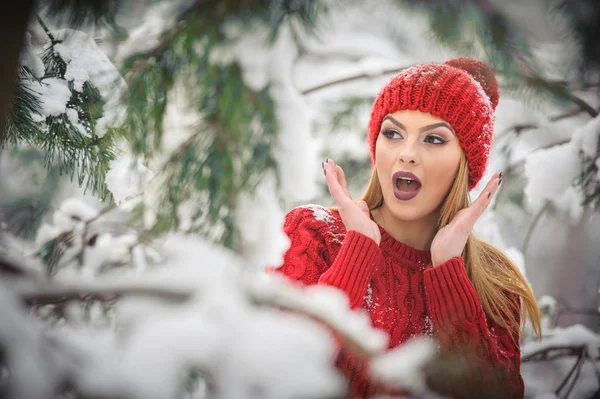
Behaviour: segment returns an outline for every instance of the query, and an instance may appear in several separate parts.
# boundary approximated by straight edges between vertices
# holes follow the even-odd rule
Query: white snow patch
[[[528,179],[525,189],[528,204],[532,210],[540,209],[546,199],[552,200],[557,198],[565,192],[572,184],[573,180],[581,170],[581,162],[579,158],[579,150],[573,141],[565,144],[556,146],[551,148],[537,151],[528,156],[525,163],[525,173]]]
[[[131,198],[141,193],[143,186],[153,178],[154,173],[144,165],[143,159],[139,158],[135,158],[129,154],[122,154],[110,162],[109,170],[106,174],[106,184],[108,189],[113,195],[114,200],[118,205]]]
[[[41,108],[40,112],[42,116],[34,116],[35,120],[42,121],[49,116],[57,116],[65,113],[67,109],[67,104],[70,99],[72,94],[65,80],[56,78],[45,78],[40,83],[33,81],[26,82],[30,89],[39,94]]]
[[[262,268],[283,263],[283,255],[289,246],[289,240],[282,230],[283,219],[285,215],[278,201],[275,175],[269,173],[262,179],[253,196],[249,193],[243,193],[240,198],[236,218],[242,240],[242,254],[253,267]]]
[[[299,208],[307,209],[311,210],[315,219],[320,221],[324,221],[329,224],[333,223],[334,218],[329,209],[320,205],[312,204],[306,204],[308,205],[303,205]]]
[[[394,386],[398,386],[417,394],[427,392],[427,386],[425,380],[424,368],[429,361],[431,361],[436,354],[436,347],[432,339],[420,337],[411,340],[401,345],[397,348],[377,356],[371,363],[371,368],[374,376],[378,377]]]
[[[55,32],[56,37],[63,41],[53,46],[56,53],[64,60],[67,65],[64,77],[68,81],[73,83],[74,90],[81,92],[85,83],[89,81],[98,89],[105,102],[103,109],[103,116],[97,120],[94,134],[100,137],[104,136],[108,128],[117,126],[123,122],[125,115],[125,109],[120,104],[121,95],[125,89],[125,83],[118,71],[109,59],[98,47],[92,38],[84,32],[65,29]]]

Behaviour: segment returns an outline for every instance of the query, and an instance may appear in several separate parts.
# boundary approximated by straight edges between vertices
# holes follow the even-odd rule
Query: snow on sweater
[[[373,326],[387,332],[390,337],[389,347],[393,348],[416,336],[429,335],[437,339],[441,357],[469,355],[476,367],[449,386],[442,386],[443,390],[455,398],[477,397],[522,398],[524,394],[523,381],[520,374],[520,352],[518,343],[514,343],[508,331],[495,323],[485,314],[476,291],[467,275],[462,257],[457,257],[437,266],[432,266],[430,252],[416,249],[397,241],[381,228],[381,241],[379,246],[371,238],[354,231],[346,232],[338,212],[314,205],[294,208],[285,216],[284,229],[292,244],[284,256],[284,263],[277,271],[306,285],[325,284],[337,287],[347,294],[353,309],[362,308],[369,312]],[[368,366],[356,361],[351,354],[341,353],[336,364],[350,382],[352,397],[369,397],[380,393],[368,379]]]

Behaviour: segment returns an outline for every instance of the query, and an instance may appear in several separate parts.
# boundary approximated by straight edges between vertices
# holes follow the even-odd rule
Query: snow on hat
[[[483,62],[467,58],[460,57],[447,61],[443,64],[433,63],[416,65],[405,69],[396,75],[383,87],[373,104],[368,130],[368,139],[372,165],[375,165],[375,146],[383,118],[387,115],[402,110],[416,110],[429,113],[446,121],[452,126],[466,155],[469,172],[469,189],[473,188],[480,180],[485,172],[493,139],[494,112],[499,100],[498,84],[493,71]]]

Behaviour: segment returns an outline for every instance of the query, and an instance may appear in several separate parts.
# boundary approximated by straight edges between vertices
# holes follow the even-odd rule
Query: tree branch
[[[386,69],[377,74],[362,73],[344,78],[324,83],[305,90],[300,93],[304,95],[307,95],[320,90],[333,86],[340,84],[346,83],[357,80],[369,78],[374,78],[384,76],[390,74],[397,73],[409,67],[410,66],[404,66],[390,69]]]
[[[0,273],[8,274],[14,276],[35,278],[39,277],[34,270],[29,269],[20,264],[16,261],[10,258],[3,254],[0,254]]]
[[[190,299],[192,295],[192,291],[177,291],[156,285],[150,285],[146,286],[142,285],[127,284],[108,286],[84,284],[72,285],[49,283],[45,286],[23,287],[17,289],[17,293],[28,306],[56,304],[64,303],[75,300],[80,301],[98,300],[101,301],[111,301],[124,296],[135,296],[152,297],[165,300],[171,302],[184,302]]]

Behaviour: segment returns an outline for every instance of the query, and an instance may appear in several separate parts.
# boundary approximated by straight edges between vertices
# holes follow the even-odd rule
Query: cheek
[[[375,164],[378,174],[380,178],[385,177],[389,170],[391,166],[390,151],[386,151],[385,143],[379,143],[380,139],[379,137],[375,149],[375,153],[376,159]]]
[[[438,157],[431,165],[430,172],[427,176],[438,184],[434,185],[445,195],[451,186],[456,174],[460,161],[460,153],[456,154],[448,154],[442,157]]]

